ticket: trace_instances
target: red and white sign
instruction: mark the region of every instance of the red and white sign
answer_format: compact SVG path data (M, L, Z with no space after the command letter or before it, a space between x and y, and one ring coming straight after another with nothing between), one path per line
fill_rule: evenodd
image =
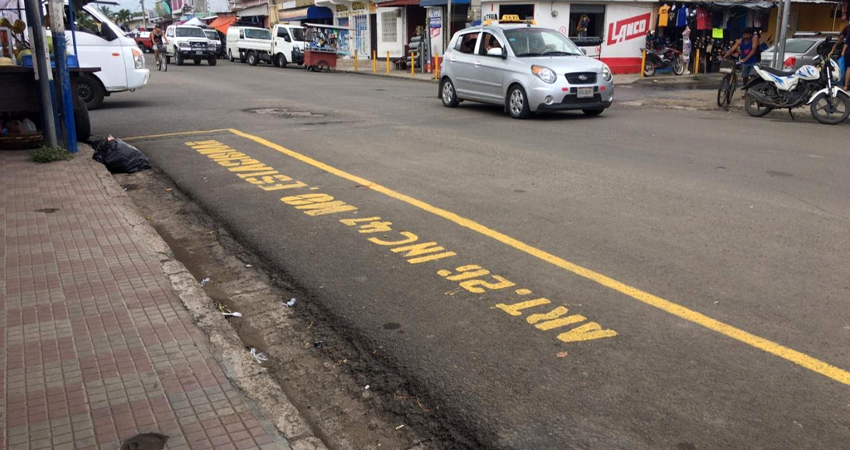
M649 24L651 17L651 13L644 14L609 23L607 42L608 47L614 45L627 41L645 36L649 28Z

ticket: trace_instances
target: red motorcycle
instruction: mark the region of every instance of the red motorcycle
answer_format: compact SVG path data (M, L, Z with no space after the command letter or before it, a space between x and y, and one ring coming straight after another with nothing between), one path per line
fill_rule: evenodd
M646 60L644 70L644 76L649 77L654 75L658 69L663 69L671 67L674 74L678 76L684 74L686 66L685 60L682 52L666 44L657 46L653 44L654 40L651 32L647 37Z

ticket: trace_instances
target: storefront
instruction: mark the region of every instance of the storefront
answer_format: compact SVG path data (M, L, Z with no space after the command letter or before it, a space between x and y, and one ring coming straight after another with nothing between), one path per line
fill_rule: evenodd
M462 0L452 1L451 6L451 25L447 30L448 4L448 0L421 0L419 4L426 9L426 16L428 20L428 27L431 40L432 53L442 55L454 33L470 25L471 25L470 8L470 0Z
M236 12L240 24L250 25L264 28L268 28L270 24L269 19L269 5L268 0L252 0L242 2L242 8Z
M638 73L641 69L641 49L645 47L647 33L653 20L653 12L657 4L653 1L599 1L569 2L555 1L531 3L503 2L489 2L485 0L482 4L482 20L497 19L507 14L515 14L524 19L533 19L540 26L556 29L566 36L594 44L585 48L589 56L597 57L607 63L615 74Z
M314 5L329 8L333 13L333 18L334 25L352 29L342 34L344 35L340 38L350 40L348 47L353 54L340 56L353 57L354 50L356 50L358 59L369 59L373 51L377 51L377 20L375 4L368 1L326 0L316 0Z
M333 13L329 8L323 7L313 6L313 0L292 0L275 5L277 10L273 18L273 23L285 23L302 22L314 24L324 24L329 25L333 23Z
M426 10L419 5L420 0L390 0L376 4L377 10L377 32L378 42L377 49L378 55L382 57L389 53L391 58L397 58L403 56L412 37L420 33L425 33L426 19Z

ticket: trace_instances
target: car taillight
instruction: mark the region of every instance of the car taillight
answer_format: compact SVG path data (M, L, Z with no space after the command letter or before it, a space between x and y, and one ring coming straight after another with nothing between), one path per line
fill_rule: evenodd
M797 61L796 57L789 57L785 60L784 65L785 69L788 70L793 69L796 65Z

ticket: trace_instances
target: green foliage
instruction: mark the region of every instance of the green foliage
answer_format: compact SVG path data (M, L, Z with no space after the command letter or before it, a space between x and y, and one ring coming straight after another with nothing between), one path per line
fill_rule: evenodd
M31 161L39 163L47 163L57 161L71 160L74 156L66 150L59 147L53 147L43 146L42 148L31 151L29 156Z

